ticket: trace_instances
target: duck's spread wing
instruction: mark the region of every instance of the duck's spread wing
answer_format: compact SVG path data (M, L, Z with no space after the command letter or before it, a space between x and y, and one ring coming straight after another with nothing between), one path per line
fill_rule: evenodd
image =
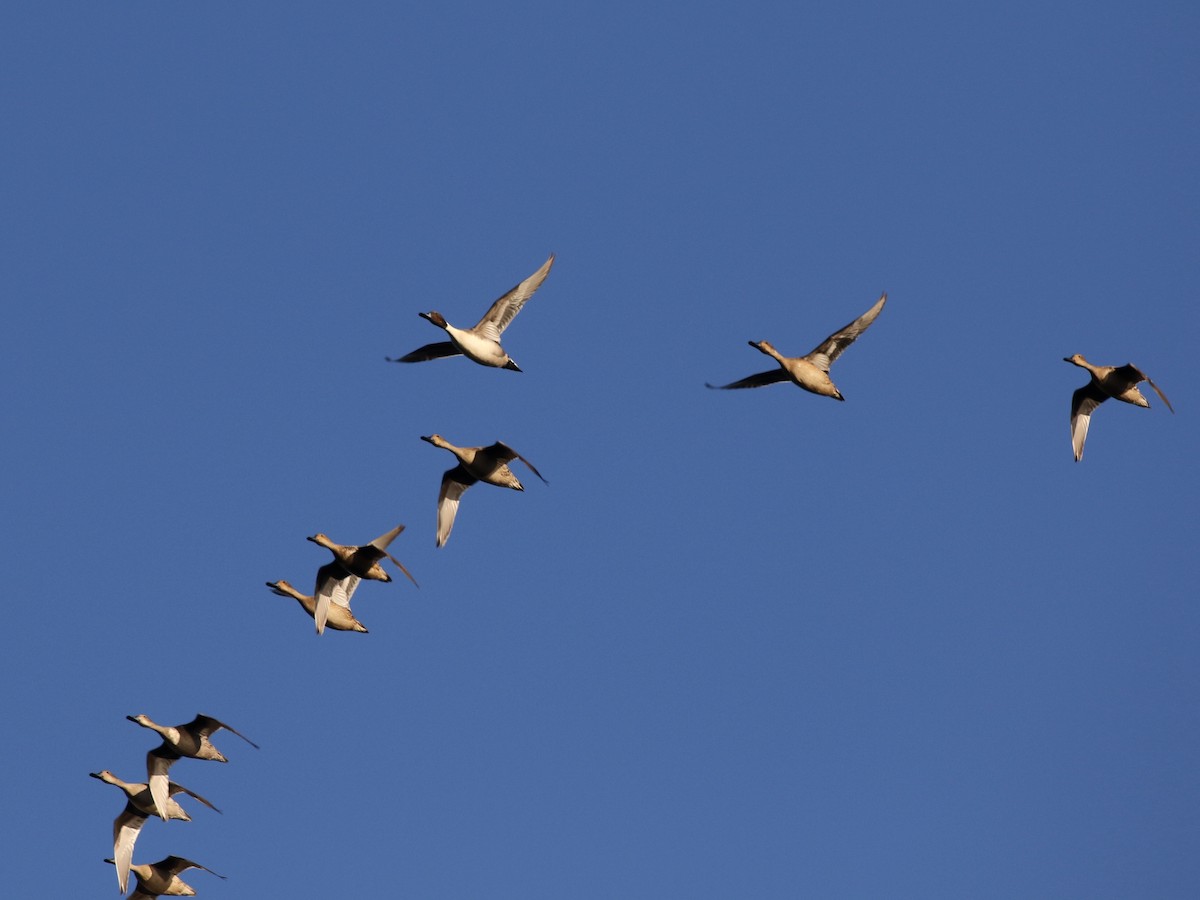
M1081 460L1090 422L1090 415L1108 396L1098 387L1093 380L1089 383L1075 391L1072 396L1070 424L1074 457L1077 462Z
M202 735L209 735L221 729L227 730L236 735L257 749L260 749L258 745L232 727L212 717L200 714L187 726Z
M128 878L135 844L146 817L127 807L114 821L114 863L116 867L120 892L124 893L128 887Z
M347 607L359 579L351 574L338 562L334 561L326 564L318 569L315 586L314 620L318 634L322 634L328 619L330 605L336 602ZM350 584L350 579L354 579L354 583Z
M525 303L537 290L545 280L555 260L555 255L551 254L544 264L533 274L496 300L473 330L479 335L498 342L500 336Z
M463 352L452 342L446 341L427 344L399 358L385 357L385 361L399 363L412 363L456 356Z
M362 565L364 569L368 569L388 555L386 549L395 538L406 528L402 524L373 540L370 544L358 547L355 552L354 557L355 566Z
M885 292L876 303L865 313L843 328L831 335L809 354L805 358L826 373L834 361L871 325L881 312L887 300L887 295Z
M706 382L706 387L713 389L727 390L734 389L755 388L789 380L789 374L780 367L766 372L758 373L725 385L716 385Z
M398 567L403 574L419 589L419 585L406 567L397 559L389 553L386 555L389 560Z
M193 798L219 813L221 812L212 802L195 792L174 782L169 784L169 791L172 796L177 793L183 793Z
M1124 375L1130 375L1134 376L1130 383L1133 384L1144 380L1155 392L1162 400L1167 407L1174 413L1173 407L1168 399L1161 389L1147 376L1130 363L1125 366L1120 367L1117 371Z
M477 481L461 464L445 472L440 486L437 515L437 533L436 544L439 548L445 544L453 527L460 499L465 490Z
M331 598L331 603L349 610L351 600L362 579L358 576L348 574L343 578L338 580L334 583Z
M1122 366L1114 367L1109 378L1110 382L1115 379L1123 382L1125 387L1133 386L1144 380L1148 380L1146 375L1133 364L1129 363ZM1116 390L1119 394L1120 389Z
M506 463L516 459L521 460L539 479L548 485L548 482L533 465L530 461L513 449L502 442L497 442L483 449L484 453Z
M1146 378L1147 382L1150 386L1163 401L1170 411L1174 413L1173 407L1167 397L1157 385L1150 379Z
M147 779L156 812L163 820L167 819L166 803L169 797L169 768L180 757L168 747L164 745L147 752Z
M172 876L177 876L188 869L195 868L205 871L224 880L226 876L221 875L201 864L191 860L176 856L170 856L155 864L155 867L167 872Z
M404 530L405 526L401 524L395 528L373 540L368 546L375 549L378 552L373 561L376 561L384 556L387 548L394 539Z

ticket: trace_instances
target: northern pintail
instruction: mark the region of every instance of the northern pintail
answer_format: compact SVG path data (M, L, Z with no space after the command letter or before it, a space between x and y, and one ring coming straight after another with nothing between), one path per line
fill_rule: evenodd
M1146 381L1174 414L1173 408L1165 395L1152 380L1131 363L1118 367L1091 365L1080 353L1063 359L1088 371L1091 377L1088 383L1074 392L1072 397L1070 422L1074 457L1077 462L1081 460L1090 422L1091 414L1099 404L1111 397L1147 409L1151 405L1136 387L1139 382Z
M438 503L436 544L439 548L445 544L453 527L460 499L467 488L479 481L520 491L524 491L524 487L506 463L519 458L539 479L548 484L535 467L524 457L500 441L486 447L456 447L437 434L420 437L425 441L451 452L458 458L459 464L444 473L441 483Z
M221 875L196 862L177 856L169 856L155 863L130 865L130 869L138 880L135 892L127 900L147 900L161 896L195 896L196 892L192 887L179 878L179 874L191 868L198 868L224 880L226 876ZM106 859L105 862L115 863L114 859Z
M784 357L767 341L750 341L749 344L777 361L779 368L749 376L726 385L705 385L714 389L733 389L754 388L788 380L810 392L843 401L843 396L829 377L830 366L875 320L885 305L888 296L885 292L868 311L845 327L831 335L806 356L793 358Z
M128 798L123 810L114 821L114 863L117 870L119 888L122 894L128 889L128 878L134 847L141 829L149 816L156 815L155 805L147 783L131 783L121 780L107 769L89 776L120 788ZM167 818L190 821L190 816L173 798L175 794L182 792L196 799L215 811L220 812L209 800L178 784L169 782L169 798L166 804Z
M355 617L349 606L349 601L361 580L358 576L346 575L333 590L327 614L326 626L334 630L368 633L368 629ZM294 598L315 621L317 597L302 594L286 581L281 581L265 583L276 595ZM338 564L330 563L324 569Z
M155 723L145 715L127 716L129 720L158 733L162 739L160 746L149 751L147 755L148 782L156 813L164 820L168 818L167 803L169 796L168 770L175 761L183 757L222 762L228 761L211 742L208 736L223 728L230 731L258 749L258 745L231 727L213 718L199 714L191 722L175 726L165 726Z
M451 340L426 345L399 358L386 358L390 362L412 363L453 356L461 354L482 365L522 371L499 343L505 329L546 278L556 257L552 253L544 264L533 274L496 300L478 323L470 329L460 329L449 324L439 311L418 314L445 331Z
M357 585L349 586L348 577L353 576L360 578L390 582L391 577L379 562L386 557L390 560L417 586L415 579L402 563L387 552L387 547L405 529L404 524L398 526L363 546L341 545L333 542L322 532L306 539L330 550L334 555L334 561L320 568L317 573L314 618L318 635L323 632L332 602L348 606L349 596Z

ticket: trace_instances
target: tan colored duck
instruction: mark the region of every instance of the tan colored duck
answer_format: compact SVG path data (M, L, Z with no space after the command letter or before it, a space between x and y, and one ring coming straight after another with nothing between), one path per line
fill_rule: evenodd
M1088 371L1091 377L1089 383L1073 392L1071 408L1071 433L1075 461L1081 461L1090 422L1091 414L1099 404L1111 397L1147 409L1151 405L1138 389L1137 384L1146 381L1174 414L1173 408L1165 395L1153 381L1132 364L1116 367L1091 365L1080 353L1063 359Z
M784 357L767 341L749 341L750 345L776 360L779 368L749 376L726 385L705 384L709 388L727 390L759 387L789 380L804 390L841 401L845 399L829 377L830 365L873 323L885 305L888 296L885 292L871 309L845 327L831 335L806 356L793 358Z
M332 604L349 606L349 595L354 592L348 581L349 576L386 582L391 582L391 577L379 562L385 558L390 560L417 586L415 579L402 563L387 552L387 547L405 529L403 524L374 539L369 545L356 546L335 544L322 532L306 539L330 550L334 555L334 561L320 568L317 572L314 617L317 633L322 634L327 621Z
M153 864L138 864L129 866L137 880L137 889L127 900L147 900L161 896L196 896L196 891L177 876L181 873L192 868L200 869L224 880L225 876L219 874L196 862L177 856L169 856ZM115 863L114 859L106 859L105 862Z
M121 780L107 769L89 776L122 789L127 797L126 805L114 821L114 861L117 871L120 892L124 893L128 888L128 879L134 847L141 829L149 816L156 815L155 805L147 783L131 783ZM191 817L173 798L176 793L186 793L215 811L220 812L210 801L190 790L170 781L168 799L166 804L167 818L190 822Z
M211 742L208 736L223 728L230 731L258 749L258 745L231 727L211 717L199 714L191 722L175 726L165 726L155 723L145 715L127 716L128 720L154 731L162 737L162 744L147 753L148 782L156 813L165 821L168 817L169 784L168 771L175 761L183 757L222 762L228 761Z
M327 615L326 626L334 630L368 633L368 629L355 617L349 606L349 601L361 580L358 576L349 575L341 579L333 591ZM315 621L317 597L302 594L286 581L281 581L265 583L276 595L294 598ZM322 569L336 564L332 563Z
M390 362L413 363L463 354L478 364L517 371L521 370L500 344L501 335L529 298L535 293L547 276L556 258L552 253L540 269L496 300L478 323L470 329L460 329L449 324L439 311L418 314L445 331L451 340L426 345L399 358L386 358Z
M436 544L439 548L445 544L453 527L460 499L467 488L479 481L523 492L523 486L507 463L519 458L544 483L548 483L528 460L501 441L486 447L457 447L437 434L420 437L425 441L451 452L458 458L459 464L444 473L439 491Z

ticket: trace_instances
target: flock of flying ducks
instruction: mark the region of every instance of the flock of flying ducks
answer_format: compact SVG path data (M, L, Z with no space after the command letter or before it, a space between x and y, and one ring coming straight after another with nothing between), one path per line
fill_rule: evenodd
M181 757L227 762L208 737L222 727L250 741L218 720L199 714L192 722L173 727L157 725L145 716L127 718L162 735L162 743L147 754L147 783L126 783L106 770L91 776L122 788L128 801L114 822L114 858L121 893L127 890L129 873L136 875L137 887L130 900L167 895L193 896L196 892L178 877L189 868L210 869L182 857L170 856L154 864L134 865L131 858L138 833L148 818L191 820L173 796L183 793L219 812L208 800L168 779L168 768ZM387 549L405 527L400 525L362 546L340 545L321 532L307 539L331 551L334 559L318 568L313 595L305 595L284 580L266 583L274 593L295 599L314 621L318 635L329 629L367 633L367 628L354 616L349 604L362 579L390 582L392 578L380 563L388 558L416 585L414 577ZM439 311L418 314L447 333L448 340L429 344L388 362L413 363L462 355L481 365L521 372L500 342L503 332L548 276L555 259L553 253L537 271L495 301L476 325L466 330L450 325ZM871 308L802 357L785 357L767 341L749 341L751 346L775 360L777 367L724 385L706 384L709 388L725 390L755 388L788 381L807 391L841 401L845 399L830 377L830 367L877 319L888 300L885 292ZM454 454L458 463L443 474L438 498L436 544L441 548L449 538L463 493L477 481L522 492L523 486L508 464L518 459L543 482L547 481L525 457L501 441L482 447L458 447L436 433L420 439ZM1109 397L1144 408L1150 405L1136 385L1145 380L1173 413L1174 409L1162 390L1135 366L1094 366L1078 353L1063 360L1088 370L1090 381L1073 393L1070 416L1071 437L1075 461L1081 460L1092 412Z
M135 844L142 828L149 817L190 821L190 816L174 798L178 793L186 794L217 812L221 812L210 801L191 790L169 780L169 770L178 759L187 758L224 762L229 760L211 743L210 736L220 729L228 730L245 740L257 749L257 745L231 727L211 717L199 714L190 722L175 726L159 725L144 715L127 716L130 721L157 732L162 742L146 754L147 781L139 783L125 782L108 770L90 774L101 781L119 787L126 795L126 804L113 823L114 853L105 861L115 865L120 893L127 891L130 872L136 877L136 887L128 900L145 900L162 895L175 896L195 896L195 890L178 876L187 869L197 868L225 878L197 862L173 855L151 864L132 864Z
M387 556L416 584L415 578L385 549L404 527L400 526L367 545L351 547L334 544L322 534L308 539L330 549L336 558L318 571L314 596L302 594L286 581L266 583L275 593L294 598L315 621L318 634L327 626L337 630L368 631L352 613L349 602L361 579L391 580L378 561ZM546 279L556 259L552 253L538 270L497 299L473 328L453 327L438 310L418 314L447 333L448 340L427 344L389 362L414 363L462 355L480 365L522 372L500 342L504 331ZM786 358L768 341L750 341L749 345L775 360L777 367L722 385L706 384L709 388L725 390L755 388L788 381L807 391L841 401L845 399L829 375L832 364L875 322L888 300L885 292L869 310L825 339L807 355ZM478 481L523 492L524 486L508 464L518 459L543 482L547 481L529 460L502 441L481 447L458 447L435 433L420 439L453 453L458 463L443 474L438 498L436 544L443 547L450 535L464 491ZM1091 381L1074 393L1071 409L1071 430L1075 459L1080 461L1092 411L1109 396L1146 408L1149 404L1136 387L1145 380L1174 412L1162 391L1135 366L1095 367L1078 354L1065 360L1088 370Z
M417 586L416 579L387 549L405 527L400 525L367 544L359 546L337 544L321 533L307 539L332 551L335 559L318 569L313 596L304 594L285 580L265 583L276 594L295 599L314 620L318 635L326 629L364 633L369 630L355 616L349 604L362 579L390 582L391 578L380 562L387 557ZM500 343L501 335L527 301L544 282L555 260L553 253L537 271L497 299L475 326L466 330L450 325L439 311L424 312L419 315L444 330L450 340L428 344L398 358L387 358L389 362L410 363L463 355L483 366L521 371ZM436 433L420 439L454 454L458 463L443 474L438 497L436 546L444 547L453 527L463 493L479 481L521 492L525 489L508 464L518 459L545 483L535 466L514 449L499 441L485 447L459 447Z

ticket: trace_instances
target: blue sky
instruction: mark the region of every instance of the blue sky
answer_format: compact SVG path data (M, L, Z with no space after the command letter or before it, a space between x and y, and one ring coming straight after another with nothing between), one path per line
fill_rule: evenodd
M181 3L9 4L0 13L5 315L3 535L15 612L4 642L6 806L11 892L95 897L113 889L110 833L121 795L86 776L104 767L137 781L153 739L125 715L177 724L202 712L230 722L263 749L219 733L229 766L182 760L171 775L225 811L190 805L193 823L147 823L134 860L186 855L229 877L185 876L203 897L637 898L820 897L1194 897L1200 884L1199 661L1195 375L1199 14L1192 4L443 4ZM306 589L328 555L304 536L363 543L401 522L409 526L391 547L421 584L362 585L353 608L372 633L314 635L310 619L262 585L282 577ZM557 265L504 337L521 375L453 360L399 367L383 361L440 337L418 311L467 325L553 251ZM450 457L418 439L435 431L460 445L507 441L541 470L521 494L478 486L465 495L451 542L434 549L435 497ZM745 393L704 390L767 367L748 339L800 356L886 292L888 307L832 370L845 404L779 385ZM1069 354L1144 368L1178 411L1106 403L1095 414L1083 463L1072 461L1067 408L1085 373L1061 361Z

